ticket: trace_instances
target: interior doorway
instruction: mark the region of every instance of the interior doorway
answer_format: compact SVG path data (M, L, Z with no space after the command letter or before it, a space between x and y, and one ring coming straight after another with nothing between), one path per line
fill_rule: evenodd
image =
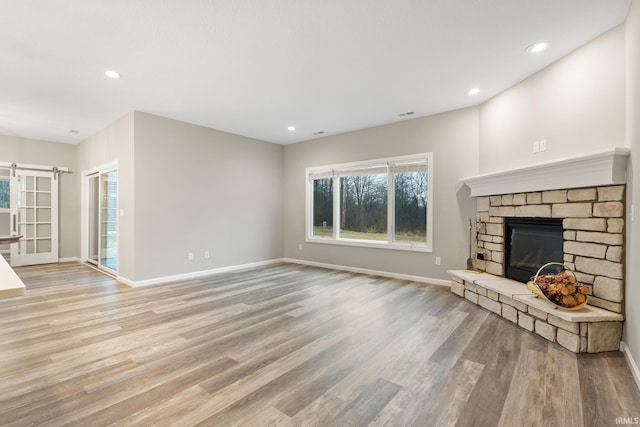
M82 234L82 259L109 273L117 275L118 269L118 167L113 164L83 173L83 201L84 199Z

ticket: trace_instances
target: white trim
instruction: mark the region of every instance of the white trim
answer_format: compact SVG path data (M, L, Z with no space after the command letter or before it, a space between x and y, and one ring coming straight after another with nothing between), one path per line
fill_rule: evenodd
M65 258L60 258L58 259L58 263L79 262L80 264L81 260L79 257L67 257Z
M330 264L290 258L284 258L283 262L310 266L330 269L371 275L391 278L435 285L439 286L450 287L450 281L446 280L431 278L420 276L416 276L397 273L382 271L346 266Z
M629 366L635 381L638 388L640 388L640 370L633 357L629 348L623 340L620 344L620 349L624 354Z
M315 243L346 246L357 247L365 247L381 249L400 250L422 252L432 252L432 249L426 243L408 242L395 242L381 241L365 240L340 238L335 240L327 237L317 236L319 237L309 237L305 239L305 243Z
M382 163L398 162L415 160L420 158L427 157L433 153L419 153L415 154L368 160L335 164L311 167L307 168L307 172L312 172L334 170L357 169L373 165L378 165ZM427 163L427 167L431 167L431 164Z
M138 281L134 281L118 275L117 280L131 287L141 287L160 284L164 284L181 280L191 279L223 273L249 269L283 263L284 259L275 259L271 260L257 262L231 266L193 272L144 280Z
M471 189L470 197L504 194L595 186L622 184L626 183L627 159L630 153L629 147L617 147L610 149L573 157L559 159L525 167L490 173L460 179Z

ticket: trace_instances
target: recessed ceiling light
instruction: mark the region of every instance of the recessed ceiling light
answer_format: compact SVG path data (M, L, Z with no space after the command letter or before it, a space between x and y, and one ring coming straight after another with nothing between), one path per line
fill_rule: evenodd
M290 131L295 131L295 127L293 126L288 126L287 130L288 129Z
M529 53L538 53L544 51L550 45L546 42L538 42L527 47L526 50Z
M480 88L473 88L468 91L469 96L470 95L474 95L478 94L480 90L478 89Z
M105 70L105 75L110 78L115 79L116 79L120 78L120 74L117 72L113 70L107 70L106 72Z

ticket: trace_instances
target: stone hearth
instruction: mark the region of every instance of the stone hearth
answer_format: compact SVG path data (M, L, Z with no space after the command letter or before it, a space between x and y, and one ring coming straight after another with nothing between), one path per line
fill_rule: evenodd
M618 350L622 332L623 318L621 314L588 305L581 310L571 311L557 309L549 303L538 298L530 292L519 282L485 273L475 273L462 270L448 270L451 280L451 291L473 303L482 307L527 330L576 353L588 352L593 353Z

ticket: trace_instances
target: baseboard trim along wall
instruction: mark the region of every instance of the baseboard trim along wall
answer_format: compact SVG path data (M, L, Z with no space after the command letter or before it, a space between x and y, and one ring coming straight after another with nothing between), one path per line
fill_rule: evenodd
M131 287L140 287L167 283L218 274L272 265L280 263L287 263L311 266L316 267L365 274L409 281L449 287L451 282L445 280L381 271L338 265L287 258L282 258L252 263L244 264L199 271L138 281L134 281L122 276L117 276L117 280Z
M359 268L339 265L315 262L297 259L285 258L284 262L324 268L365 274L390 278L430 284L442 286L450 287L450 281L446 280L430 278L419 276L408 275L397 273Z
M81 262L81 259L77 257L69 257L65 258L59 258L58 262L60 263L73 262Z
M620 349L624 354L629 366L632 373L637 386L640 388L640 370L633 357L630 350L624 341L621 341L620 345Z
M193 279L196 278L223 273L249 269L254 268L272 265L284 262L283 258L264 261L231 266L193 272L170 276L167 276L139 281L134 281L121 276L117 276L117 280L131 287L140 287L173 282L181 280Z

